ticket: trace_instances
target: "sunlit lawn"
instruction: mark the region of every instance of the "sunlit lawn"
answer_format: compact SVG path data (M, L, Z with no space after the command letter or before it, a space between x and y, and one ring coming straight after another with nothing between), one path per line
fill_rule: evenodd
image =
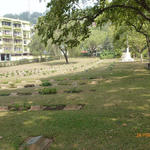
M42 135L46 137L54 137L54 141L49 150L150 150L150 137L136 137L137 133L150 133L150 72L145 69L145 64L137 63L102 63L98 67L79 73L61 76L53 77L49 79L57 90L57 94L51 95L40 95L38 94L30 96L0 96L0 104L5 105L29 103L33 105L54 104L86 104L82 110L70 111L66 111L62 110L58 111L38 111L34 112L30 111L26 112L0 112L0 135L4 137L0 142L0 150L18 150L18 148L27 137ZM64 93L64 90L69 89L75 85L81 90L81 93ZM39 87L38 88L18 89L18 91L37 91Z

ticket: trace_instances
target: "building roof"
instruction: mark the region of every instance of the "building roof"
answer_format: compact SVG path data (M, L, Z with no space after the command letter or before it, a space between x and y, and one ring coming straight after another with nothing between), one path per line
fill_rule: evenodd
M21 22L26 24L30 24L30 22L28 21L17 19L9 18L0 16L0 20L8 20L16 22Z

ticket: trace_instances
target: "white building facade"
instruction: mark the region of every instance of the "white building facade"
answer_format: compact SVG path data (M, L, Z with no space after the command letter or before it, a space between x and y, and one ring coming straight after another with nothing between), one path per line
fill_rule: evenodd
M29 22L16 19L12 19L3 17L0 17L0 61L13 61L22 59L26 58L30 55L30 51L28 45L30 43L31 39L31 27Z

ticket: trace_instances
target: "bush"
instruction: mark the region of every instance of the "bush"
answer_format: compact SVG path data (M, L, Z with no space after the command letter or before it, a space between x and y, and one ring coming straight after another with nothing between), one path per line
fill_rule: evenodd
M105 50L100 54L100 58L103 59L111 59L115 57L114 52L106 50Z
M32 95L32 92L23 92L21 91L16 94L20 95Z
M45 89L40 89L39 92L39 94L43 95L52 94L56 94L57 92L58 91L54 88L43 88Z
M82 90L76 88L72 88L72 89L65 90L64 92L67 93L80 93Z
M12 105L11 105L8 107L10 111L19 111L21 106L18 104L14 104Z
M31 105L27 103L24 103L23 106L23 110L29 110L31 107Z
M11 94L8 92L2 92L1 91L0 96L9 96Z
M51 86L52 85L49 81L45 81L40 85L43 86Z
M101 52L100 57L102 59L106 59L119 58L122 56L122 51L120 49L117 49L113 50L105 50Z
M16 104L11 105L7 108L11 111L20 111L29 110L31 107L31 105L27 103L22 104L24 105Z

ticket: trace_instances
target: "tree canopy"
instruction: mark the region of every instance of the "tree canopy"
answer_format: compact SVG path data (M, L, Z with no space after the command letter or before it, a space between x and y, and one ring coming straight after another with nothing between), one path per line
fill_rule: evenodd
M150 55L150 36L149 32L150 24L150 0L126 0L128 1L122 0L110 0L112 1L106 0L51 0L47 5L49 9L45 16L42 16L38 21L37 28L39 33L42 37L42 39L46 44L49 39L52 39L52 42L58 45L66 45L71 48L77 46L80 42L84 40L90 36L91 32L90 28L92 27L92 23L95 22L101 26L109 21L117 27L122 25L127 26L131 29L135 29L137 32L141 33L146 37L147 43L149 50L149 57ZM85 5L89 3L91 5Z
M66 43L70 43L70 46L74 46L78 44L81 40L83 40L88 37L89 37L90 30L89 32L89 26L94 22L96 18L106 12L113 14L117 14L113 20L117 20L119 17L123 17L124 19L128 16L133 17L131 14L133 11L135 16L132 19L136 19L135 23L139 23L140 20L149 22L150 20L150 1L142 0L144 1L134 0L127 1L121 0L113 0L110 2L106 0L96 1L91 1L91 7L84 8L84 9L80 7L81 0L52 0L48 3L47 7L51 9L50 10L46 15L39 20L38 29L39 29L39 33L43 35L43 40L47 42L47 39L52 38L54 43L59 43L65 39L63 38L67 38L70 33L73 37L73 39L69 39L64 42ZM55 36L55 32L57 31L60 30L60 32L59 36ZM123 16L120 12L123 12L124 14ZM85 1L83 2L87 1L89 0L83 0Z

